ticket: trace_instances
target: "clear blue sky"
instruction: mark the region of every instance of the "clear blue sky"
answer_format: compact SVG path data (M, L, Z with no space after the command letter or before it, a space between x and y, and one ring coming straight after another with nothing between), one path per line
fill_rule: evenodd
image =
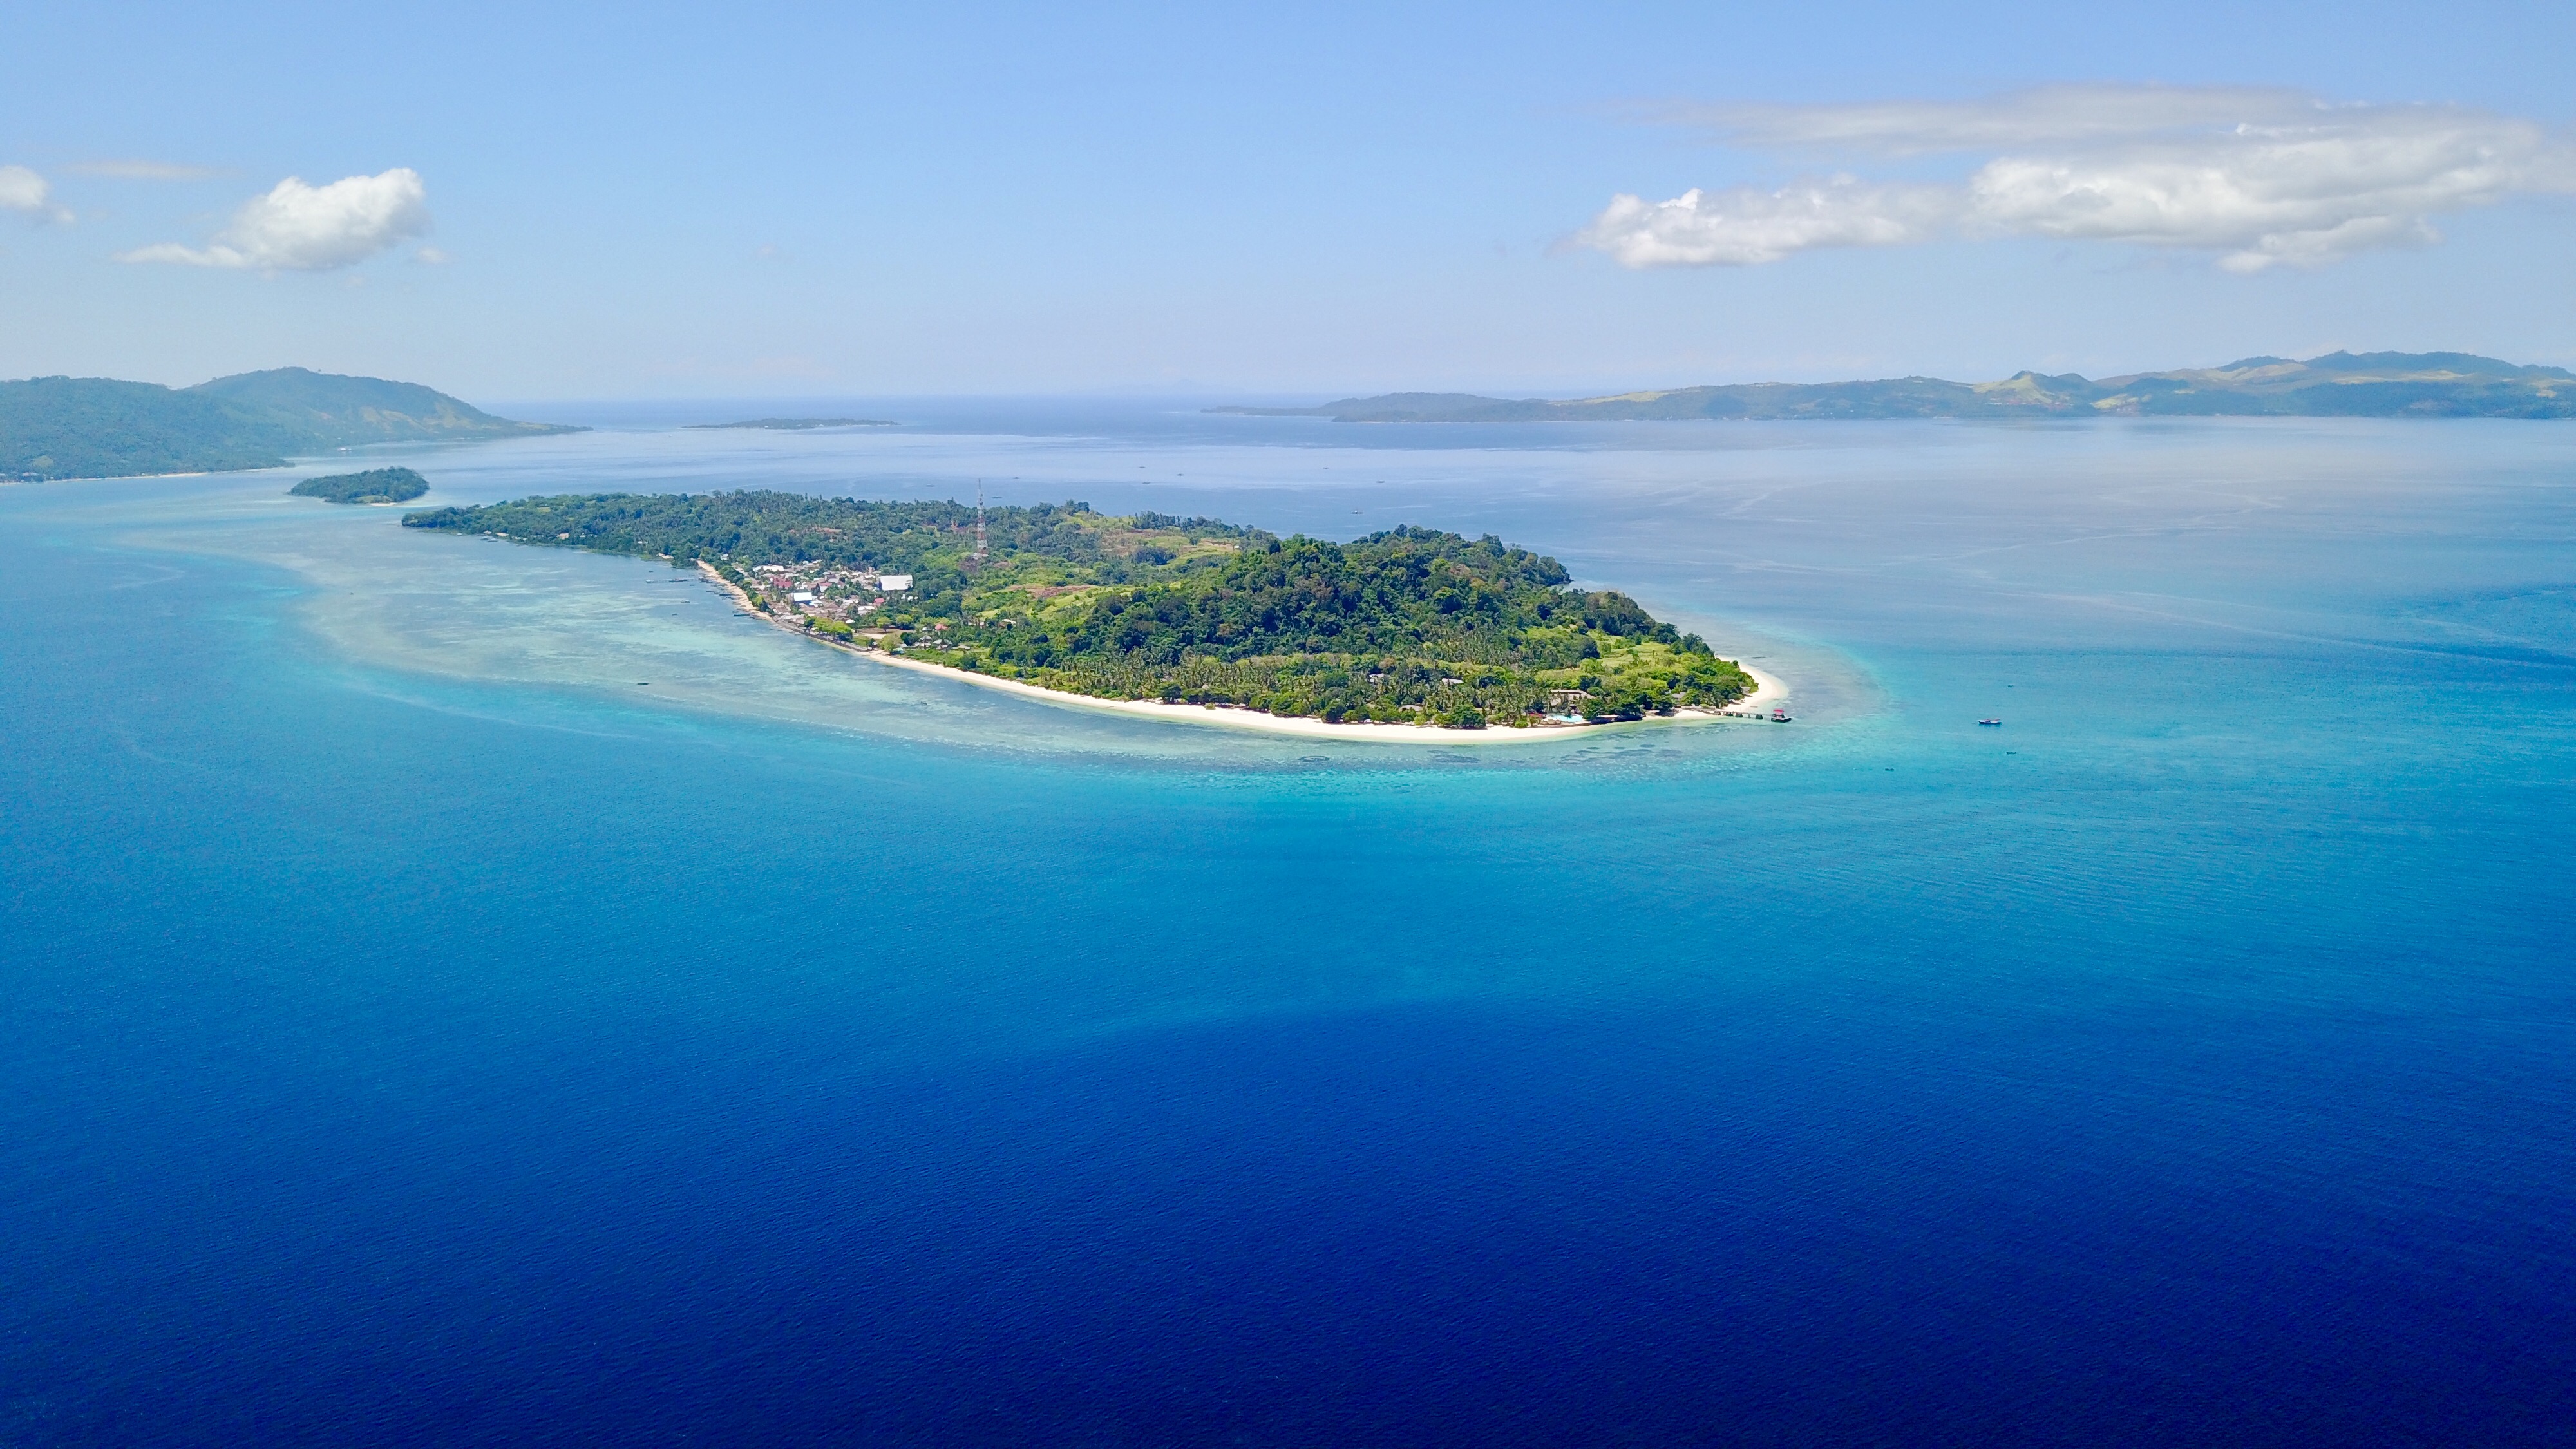
M1323 395L1402 388L1571 393L1696 382L2209 365L2253 353L2449 348L2576 364L2574 6L2513 5L1795 6L938 7L934 6L16 6L0 94L0 377L65 372L178 382L286 363L420 380L479 400L1134 390ZM2160 186L2214 167L2299 215L2247 221L2244 201L2173 200L2146 223L2123 218L2099 187ZM287 178L362 187L264 199Z

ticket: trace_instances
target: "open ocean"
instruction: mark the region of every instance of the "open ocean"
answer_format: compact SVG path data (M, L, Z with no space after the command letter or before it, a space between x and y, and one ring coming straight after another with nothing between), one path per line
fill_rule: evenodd
M0 487L0 1446L149 1445L2534 1445L2576 1438L2576 425L2318 420L1357 427L1134 403L880 403L903 429L796 435L675 431L655 408L515 410L605 426L580 436L369 455L430 474L428 506L539 493L769 486L865 496L1082 500L1345 537L1406 521L1529 544L1790 681L1794 724L1659 725L1476 751L1263 737L1062 709L839 656L738 616L664 565L403 531L394 510L287 499L287 472Z

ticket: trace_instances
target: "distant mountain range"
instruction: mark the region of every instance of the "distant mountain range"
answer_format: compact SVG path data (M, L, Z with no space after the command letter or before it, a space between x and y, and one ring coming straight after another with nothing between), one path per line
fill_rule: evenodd
M1501 399L1465 394L1405 393L1341 400L1310 408L1216 408L1211 412L1266 416L1317 416L1347 422L1492 422L1683 419L1839 419L2133 416L2286 416L2576 418L2576 375L2562 368L2518 365L2463 353L2335 353L2302 361L2253 357L2218 368L2144 373L2098 380L2025 371L1999 382L1963 383L1925 377L1815 384L1772 383L1693 387L1570 400Z
M185 389L109 379L52 377L0 382L0 478L51 479L252 469L279 466L289 459L374 443L483 439L574 432L582 429L504 420L422 385L285 368L226 377Z
M892 420L837 417L833 418L764 418L713 424L696 424L684 425L688 430L714 430L743 429L785 431L797 431L849 427L872 427L899 426Z

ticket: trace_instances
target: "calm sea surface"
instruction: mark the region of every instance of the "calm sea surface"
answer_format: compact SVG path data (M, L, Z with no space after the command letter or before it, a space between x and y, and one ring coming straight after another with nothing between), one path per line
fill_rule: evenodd
M666 566L401 531L398 513L285 498L296 471L0 488L0 1446L853 1443L899 1445L2522 1445L2576 1441L2576 428L2508 422L1667 425L1409 429L1207 417L1176 406L870 403L905 428L820 435L684 432L650 408L572 410L593 434L381 456L428 472L436 505L551 492L775 487L866 496L1082 500L1345 537L1406 521L1531 544L1791 681L1795 724L1659 725L1476 751L1271 738L1070 711L874 666L759 627Z

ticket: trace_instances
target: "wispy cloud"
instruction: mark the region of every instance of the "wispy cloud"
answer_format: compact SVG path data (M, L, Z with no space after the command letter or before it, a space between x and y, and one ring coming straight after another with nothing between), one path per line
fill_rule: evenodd
M327 271L354 265L397 245L426 235L433 225L420 175L407 168L396 168L374 176L354 176L316 188L293 176L238 209L228 225L200 249L167 242L120 254L119 261L272 270Z
M1665 203L1620 194L1575 239L1630 266L1759 264L1815 247L1898 245L1945 237L2039 236L2213 251L2225 269L2253 273L2282 263L2312 267L2369 249L2437 243L2434 217L2531 193L2576 191L2576 145L2536 123L2463 107L2436 105L2333 105L2292 90L2063 85L1979 101L1686 108L1659 113L1658 120L1703 128L1725 144L1784 154L1914 156L1965 153L1987 156L1962 182L1876 185L1843 174L1774 191L1696 189Z
M0 211L16 212L37 220L67 224L73 220L72 213L52 202L50 185L42 175L24 165L0 165Z
M1619 195L1576 241L1599 248L1630 267L1677 265L1755 265L1777 261L1799 251L1828 247L1888 246L1928 240L1952 221L1959 207L1952 189L1937 186L1865 184L1849 176L1833 176L1767 192L1744 186L1711 192L1695 188L1674 199L1653 204L1633 195Z
M232 174L220 169L139 159L109 159L71 164L65 169L76 174L120 179L158 181L184 181L214 178Z
M1653 122L1698 128L1715 140L1759 150L1918 155L2031 146L2062 146L2260 123L2291 124L2328 109L2307 93L2282 88L2161 86L2092 84L2049 86L1969 101L1894 101L1797 105L1729 104L1666 106L1644 113Z

